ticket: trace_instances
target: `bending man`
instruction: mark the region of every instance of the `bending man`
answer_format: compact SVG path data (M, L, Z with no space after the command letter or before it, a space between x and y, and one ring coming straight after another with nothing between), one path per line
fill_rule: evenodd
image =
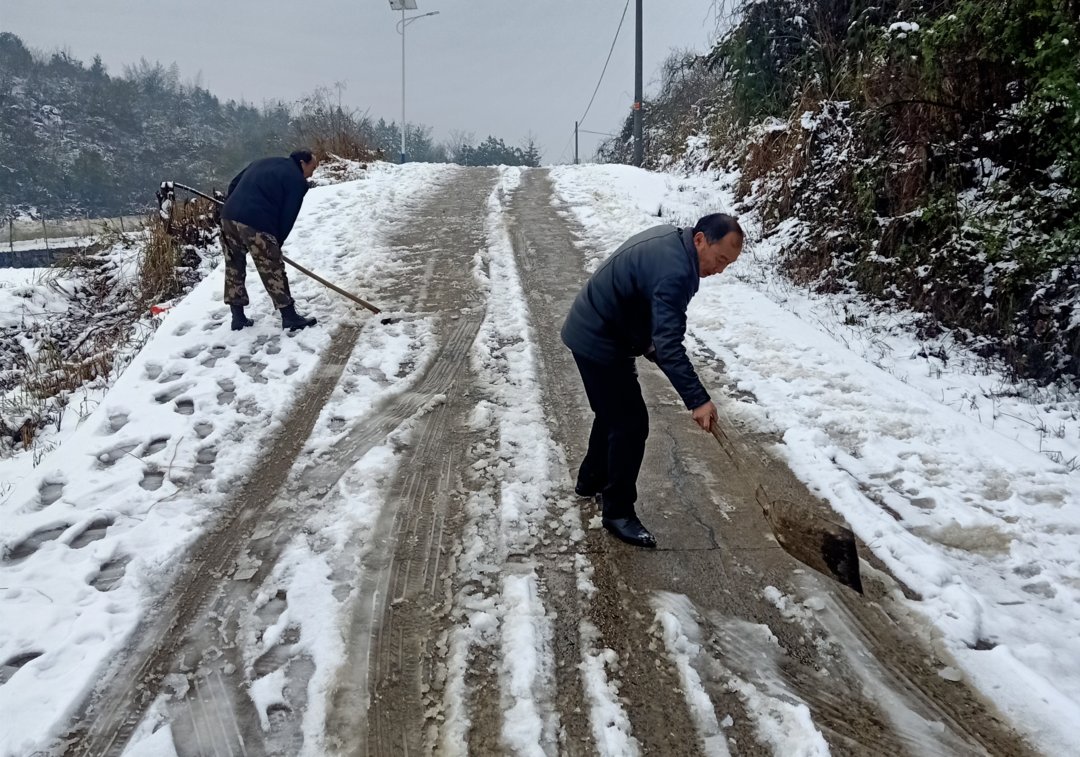
M250 303L246 286L246 255L250 255L275 308L281 312L283 328L294 330L315 325L316 319L299 315L295 309L283 260L281 248L293 227L308 188L307 182L318 165L317 159L308 150L297 150L288 158L270 158L254 161L231 181L222 213L222 239L226 260L224 301L231 306L233 331L254 325L243 310Z
M648 414L638 382L635 358L643 355L663 369L701 429L709 432L717 414L715 406L697 376L683 346L687 306L699 287L699 279L720 273L739 257L743 243L743 232L734 218L720 213L702 217L691 231L663 224L630 238L601 264L576 297L562 330L562 340L574 354L594 416L587 455L579 468L575 493L590 497L602 493L604 527L619 539L636 546L655 547L657 542L636 516L637 480L649 431Z

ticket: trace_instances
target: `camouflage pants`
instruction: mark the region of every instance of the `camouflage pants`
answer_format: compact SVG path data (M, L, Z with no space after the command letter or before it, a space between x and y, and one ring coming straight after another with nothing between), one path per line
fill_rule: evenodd
M222 219L222 244L225 255L225 283L224 302L230 305L248 306L249 298L245 283L246 273L246 255L250 255L268 293L276 308L280 310L293 303L280 247L274 236L256 230L246 225L227 219Z

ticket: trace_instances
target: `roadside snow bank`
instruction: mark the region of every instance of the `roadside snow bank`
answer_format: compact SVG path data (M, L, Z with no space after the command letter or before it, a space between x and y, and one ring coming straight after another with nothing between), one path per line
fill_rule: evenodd
M1080 401L1058 390L1028 399L1004 396L1005 378L954 345L953 360L934 359L904 328L905 313L877 315L857 300L813 297L783 281L771 267L784 236L754 240L755 219L743 218L750 237L745 255L725 275L704 281L689 310L689 347L699 363L722 360L726 374L755 396L756 403L728 399L725 407L748 421L784 434L779 449L797 475L834 506L897 576L923 597L910 605L931 619L967 675L1046 753L1067 753L1080 739L1080 543L1080 472L1062 463L1080 453ZM699 215L731 206L730 177L663 177L621 165L553 168L556 189L586 229L586 257L598 262L629 236L659 222L693 223ZM1048 443L1063 451L1056 455L1043 454Z

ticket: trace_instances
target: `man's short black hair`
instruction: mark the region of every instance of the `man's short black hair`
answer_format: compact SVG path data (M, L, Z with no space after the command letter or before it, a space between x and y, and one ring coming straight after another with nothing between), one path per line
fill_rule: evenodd
M738 223L737 219L732 216L722 213L715 213L701 217L693 229L694 234L703 233L708 244L713 244L719 242L729 233L734 232L744 237L743 231Z
M310 163L313 159L313 155L311 151L307 149L298 149L291 153L290 157L299 164Z

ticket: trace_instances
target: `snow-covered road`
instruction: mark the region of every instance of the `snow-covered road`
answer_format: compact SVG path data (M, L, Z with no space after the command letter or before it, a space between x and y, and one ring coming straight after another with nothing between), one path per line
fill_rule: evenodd
M70 736L69 754L186 755L207 754L799 754L1020 755L1067 754L1080 735L1080 474L1060 462L1080 453L1076 399L1061 395L1037 405L995 396L992 417L979 418L979 389L991 379L944 371L916 376L902 332L844 328L854 303L822 303L778 282L768 242L760 242L726 275L705 282L691 306L688 346L755 472L791 498L826 503L847 519L864 544L866 598L802 569L776 546L754 501L752 476L725 463L711 438L699 433L660 374L643 366L642 379L653 423L638 510L662 542L656 553L632 550L599 531L594 504L572 496L572 476L588 435L584 396L557 332L567 305L590 270L624 238L659 220L683 223L732 203L724 181L674 178L621 167L566 167L550 171L375 164L360 179L311 191L286 252L385 307L381 317L357 314L312 282L297 281L297 298L321 320L318 329L282 335L268 313L239 335L221 329L220 274L207 279L177 305L97 409L36 468L26 455L0 461L0 479L13 486L2 503L0 755L32 755ZM1021 429L1032 413L1061 433L1057 458ZM975 689L1000 708L1017 732L999 722Z

